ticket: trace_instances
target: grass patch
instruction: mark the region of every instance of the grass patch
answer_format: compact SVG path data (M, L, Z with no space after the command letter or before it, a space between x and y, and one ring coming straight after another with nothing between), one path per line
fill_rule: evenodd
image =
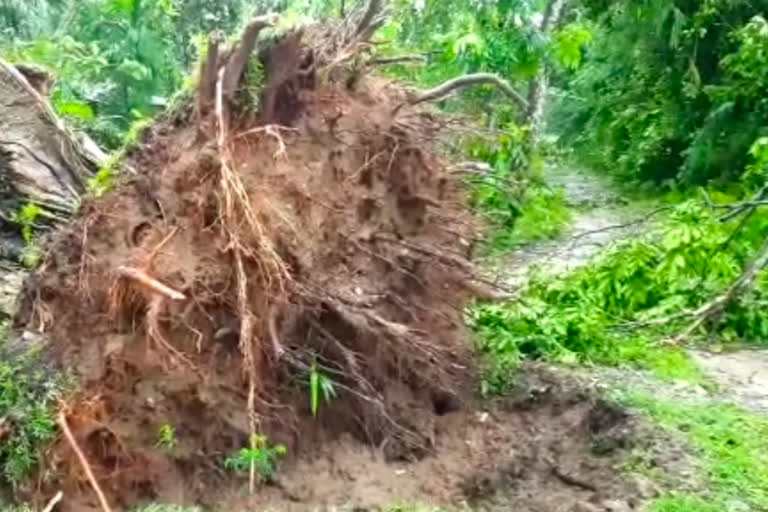
M687 404L661 400L648 394L628 392L621 397L620 401L642 411L663 427L682 433L690 442L700 461L700 471L708 487L698 495L687 495L673 492L655 501L649 509L654 512L698 512L768 510L768 420L734 406L726 404Z
M0 484L15 486L19 483L34 469L39 459L38 451L40 446L53 438L56 429L53 414L53 408L61 389L61 379L53 379L49 373L38 364L36 353L30 352L19 355L9 355L6 345L7 330L3 326L0 330L0 420L0 429L4 434L0 447Z
M486 245L486 251L491 254L511 250L537 241L553 239L562 234L568 227L572 219L571 211L567 205L564 191L560 189L551 189L540 186L531 186L525 191L517 217L511 219L512 226L505 224L497 224L490 233Z

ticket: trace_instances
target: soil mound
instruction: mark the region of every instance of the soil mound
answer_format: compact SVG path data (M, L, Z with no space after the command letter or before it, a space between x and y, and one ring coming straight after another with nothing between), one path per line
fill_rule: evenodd
M85 202L79 218L57 234L37 272L28 280L16 324L46 334L49 361L74 374L80 394L66 407L67 421L110 502L122 508L149 500L196 502L233 477L223 469L224 458L245 447L254 433L286 445L291 456L346 435L380 448L389 459L418 459L433 448L433 414L455 411L470 391L472 372L460 321L472 274L467 243L472 222L465 210L461 184L432 150L439 124L427 113L402 106L405 93L382 80L360 74L358 50L370 33L360 29L367 12L342 35L294 33L258 53L266 78L256 107L243 107L242 88L230 95L229 71L249 37L248 27L239 48L218 51L212 41L197 101L149 128L128 160L136 173L102 196ZM50 448L43 471L80 511L96 504L83 471L64 439ZM173 448L158 445L158 432L165 424L175 431ZM310 382L324 383L314 408Z

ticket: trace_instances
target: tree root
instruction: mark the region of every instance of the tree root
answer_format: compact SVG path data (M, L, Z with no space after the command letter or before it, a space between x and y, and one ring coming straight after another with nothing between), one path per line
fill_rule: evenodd
M100 503L103 512L113 512L105 496L96 479L89 463L87 459L78 445L68 425L65 413L63 410L59 414L58 419L58 423L62 430L67 441L76 455L80 464L86 475L92 488L96 494Z

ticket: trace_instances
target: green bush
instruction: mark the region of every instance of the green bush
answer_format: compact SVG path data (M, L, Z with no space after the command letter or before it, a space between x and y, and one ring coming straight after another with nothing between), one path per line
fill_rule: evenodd
M628 324L671 316L682 311L696 308L720 293L736 278L768 230L768 213L757 214L751 218L737 239L723 249L723 244L731 235L735 222L722 224L702 201L690 200L677 205L667 220L663 229L644 238L624 242L602 254L591 264L563 277L534 276L523 296L518 300L505 304L481 304L470 310L470 322L477 333L479 350L486 355L492 370L487 383L491 388L502 387L508 379L507 372L525 358L545 358L567 361L579 360L615 364L630 362L640 365L651 365L654 352L649 350L662 334L671 332L681 326L672 322L657 326L644 326L640 336L637 329L622 328ZM730 307L718 327L719 336L724 340L743 339L756 341L768 339L768 318L761 309L768 297L768 274L763 272L754 291Z
M13 485L17 484L25 478L38 462L38 451L41 445L51 440L55 432L55 422L52 411L61 389L61 383L40 366L36 354L10 355L5 345L6 336L4 331L0 336L0 396L0 417L3 421L1 425L7 432L0 446L0 482Z
M687 185L704 183L713 179L734 180L747 162L747 150L754 139L768 130L768 107L763 93L768 85L768 32L764 15L768 7L767 1L715 0L704 2L625 0L608 4L602 0L587 0L585 14L599 23L585 65L562 78L562 86L568 90L552 117L567 144L577 146L577 152L587 160L629 180L662 182L675 179Z

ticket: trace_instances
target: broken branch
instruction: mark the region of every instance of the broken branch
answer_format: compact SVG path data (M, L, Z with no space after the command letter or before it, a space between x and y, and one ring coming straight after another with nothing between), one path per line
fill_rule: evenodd
M186 300L186 296L182 293L166 285L154 278L150 276L145 272L134 267L122 266L117 269L118 275L134 280L153 291L165 296L172 300L178 300L176 301Z
M442 99L455 90L472 86L488 84L494 85L499 88L502 92L516 103L519 107L523 109L527 108L528 104L527 100L519 93L506 81L494 74L486 73L476 73L458 77L447 81L434 88L421 93L409 100L410 106L429 101L436 101Z
M768 265L768 237L766 237L760 249L755 257L747 266L744 271L725 292L690 314L696 319L683 331L683 332L670 341L676 343L684 339L691 334L709 319L719 315L743 293L751 289L760 271Z

